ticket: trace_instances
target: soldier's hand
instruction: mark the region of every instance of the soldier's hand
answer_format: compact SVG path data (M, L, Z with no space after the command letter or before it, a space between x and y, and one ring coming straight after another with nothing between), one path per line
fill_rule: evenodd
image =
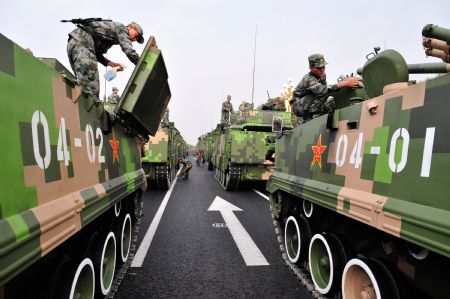
M123 71L125 69L125 65L118 63L114 63L116 62L109 61L108 64L108 66L113 67L119 67L118 71Z
M340 88L341 87L346 87L355 88L359 87L358 79L354 77L350 77L343 81L342 81L338 84Z

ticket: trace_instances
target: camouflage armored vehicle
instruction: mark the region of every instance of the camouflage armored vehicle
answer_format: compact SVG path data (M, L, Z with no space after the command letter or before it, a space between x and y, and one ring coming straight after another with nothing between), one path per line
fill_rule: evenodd
M203 159L203 161L202 162L207 164L207 169L211 171L213 170L212 156L215 137L214 132L215 134L215 130L212 131L204 134L198 138L198 140L195 151L200 151L202 155ZM220 134L219 132L217 135Z
M155 185L157 189L164 190L169 189L171 182L174 178L178 169L177 162L178 157L182 157L186 151L186 143L175 126L173 122L169 122L167 126L160 126L154 137L150 137L149 142L144 145L144 155L142 158L142 166L151 186Z
M448 169L450 165L450 74L436 75L421 82L410 81L409 73L449 72L449 65L444 63L415 65L408 65L400 54L393 50L386 50L369 58L362 69L364 89L354 90L342 90L334 99L343 106L331 115L318 117L292 130L276 142L275 170L266 185L270 195L271 209L276 224L281 224L288 264L293 269L307 268L318 295L330 297L341 295L346 298L450 298L450 201L448 195L450 180ZM448 51L449 33L445 40Z
M293 128L292 119L292 114L285 111L251 109L237 112L231 115L231 124L223 134L216 136L215 152L213 157L215 173L216 178L227 191L235 191L240 181L264 181L268 179L272 170L273 162L267 159L266 155L269 149L273 146L276 133L272 131L275 118L282 121L282 126L285 130Z
M207 164L207 168L210 172L214 170L214 163L213 165L214 157L214 152L216 147L216 143L219 139L220 133L220 128L215 127L217 128L208 133L207 138L206 158Z
M170 98L170 91L167 82L167 74L161 52L156 46L154 38L150 38L144 50L112 118L105 113L98 99L86 96L71 73L60 63L54 59L38 59L0 33L0 95L2 107L0 114L0 134L2 142L0 154L3 158L0 176L0 298L90 298L107 295L112 286L115 273L127 265L140 212L142 194L146 187L145 175L142 169L138 144L144 135L155 134L162 114Z

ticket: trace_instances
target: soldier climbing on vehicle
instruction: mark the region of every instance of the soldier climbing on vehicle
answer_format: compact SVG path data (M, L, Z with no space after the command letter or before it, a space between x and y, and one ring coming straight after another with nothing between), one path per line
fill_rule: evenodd
M303 123L314 118L332 111L335 107L334 99L329 96L330 91L335 91L343 87L348 87L355 88L359 86L358 79L354 77L350 77L334 85L327 85L325 70L325 66L327 63L322 54L313 54L308 57L310 72L305 75L295 89L293 97L290 103L293 111L296 116L303 117Z
M91 18L89 19L84 19L62 20L62 22L71 22L77 25L78 28L69 33L67 49L68 57L73 70L82 87L84 93L93 96L99 97L99 75L97 65L97 61L105 66L118 67L118 70L123 70L124 65L109 60L103 55L114 45L120 45L122 50L133 64L137 64L139 60L139 56L133 48L132 42L136 41L141 44L144 42L143 31L139 24L132 22L127 26L120 23L109 20L104 20L100 18Z

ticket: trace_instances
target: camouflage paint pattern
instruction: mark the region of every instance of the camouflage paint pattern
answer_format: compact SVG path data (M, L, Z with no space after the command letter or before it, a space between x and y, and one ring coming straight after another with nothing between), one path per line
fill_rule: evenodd
M450 257L450 202L447 195L450 182L447 170L450 165L450 143L447 138L450 133L449 111L450 75L444 75L382 95L335 112L335 120L338 125L337 130L326 129L327 116L322 116L305 123L280 140L276 142L276 169L268 183L267 189L272 193L282 190L313 202L349 217L448 257ZM369 112L375 106L376 113Z
M136 138L125 134L121 125L114 125L108 135L102 134L99 117L103 109L102 105L94 105L92 99L80 98L81 88L68 79L74 78L60 63L50 59L39 60L4 36L0 34L0 95L3 107L0 112L0 137L3 142L0 152L3 160L0 170L1 181L0 206L0 286L61 244L123 198L139 189L146 189L145 175L141 167L140 156ZM51 66L61 66L66 74L61 74Z
M155 135L150 137L149 142L145 144L145 155L142 159L143 168L145 169L149 179L153 180L156 179L156 166L161 165L167 165L171 174L171 179L173 179L177 170L177 161L178 157L182 157L186 151L186 143L175 126L173 122L169 122L168 126L160 126Z
M216 135L215 146L215 150L213 156L214 166L224 172L230 164L240 167L241 175L240 180L267 180L271 174L273 163L265 158L266 153L272 145L268 142L268 138L272 138L276 135L272 130L272 121L275 116L279 117L283 119L283 128L290 129L293 127L292 122L292 113L282 111L260 110L251 110L246 112L241 111L233 114L231 117L231 125L227 132L221 135Z

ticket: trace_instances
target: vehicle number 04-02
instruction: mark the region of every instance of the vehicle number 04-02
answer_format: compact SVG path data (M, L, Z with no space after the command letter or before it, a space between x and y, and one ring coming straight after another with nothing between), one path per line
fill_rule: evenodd
M392 172L397 173L401 172L405 167L407 162L410 137L408 130L404 128L398 128L393 134L391 138L389 150L389 167ZM429 177L430 171L435 131L435 127L428 127L426 131L423 154L422 158L421 177ZM347 159L348 137L346 134L340 136L337 144L336 155L336 167L343 167ZM349 158L349 163L353 165L357 169L362 163L363 133L360 132L356 140ZM370 154L380 154L380 146L372 146L370 150ZM400 152L396 162L396 156L397 146L401 146ZM401 145L398 142L401 137L402 141Z
M32 132L33 150L35 159L38 166L42 169L46 169L49 167L51 159L51 153L49 132L49 128L47 120L43 112L39 111L34 111L31 122ZM105 158L102 154L103 140L103 135L100 128L96 128L94 136L94 131L91 125L87 124L85 129L86 145L88 159L91 163L95 163L97 159L99 163L105 163ZM58 162L59 161L64 161L65 165L68 166L70 159L70 153L68 149L65 122L65 118L61 116L56 152ZM38 131L38 125L41 124L43 131L43 136L39 136ZM94 138L99 141L99 145L97 151L96 151ZM41 148L43 148L44 153L41 153ZM43 143L43 147L40 146L42 141Z

